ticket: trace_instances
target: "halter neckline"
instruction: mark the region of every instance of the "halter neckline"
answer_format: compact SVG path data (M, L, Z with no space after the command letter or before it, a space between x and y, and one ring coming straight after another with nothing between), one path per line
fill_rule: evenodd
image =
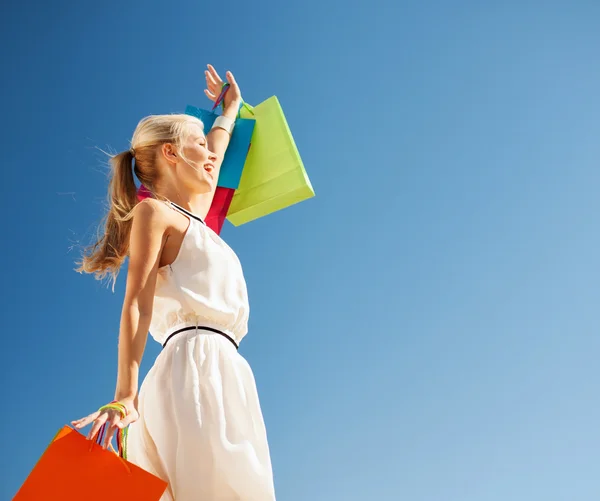
M171 201L168 202L175 208L189 216L197 220L203 224L206 224L204 220L186 209Z

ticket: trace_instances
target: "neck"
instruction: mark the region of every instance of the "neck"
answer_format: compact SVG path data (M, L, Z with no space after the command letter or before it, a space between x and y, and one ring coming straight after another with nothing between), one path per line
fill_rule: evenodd
M197 193L189 193L183 190L173 187L169 189L160 190L160 194L172 202L200 217L204 220L210 208L214 195L214 191L199 194Z

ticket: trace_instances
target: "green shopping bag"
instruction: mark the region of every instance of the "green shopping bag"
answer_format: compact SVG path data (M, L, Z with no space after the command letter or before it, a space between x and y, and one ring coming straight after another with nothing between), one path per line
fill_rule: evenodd
M310 198L315 194L277 97L273 96L255 107L246 105L241 110L241 118L255 119L255 126L251 141L251 145L246 160L239 185L235 192L226 218L236 227Z

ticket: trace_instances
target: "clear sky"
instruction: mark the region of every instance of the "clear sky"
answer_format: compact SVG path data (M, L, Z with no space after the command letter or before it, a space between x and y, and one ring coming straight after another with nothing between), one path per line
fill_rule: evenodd
M600 119L600 1L337 1L169 2L100 2L9 2L1 8L2 113L3 343L0 358L5 408L1 415L1 500L12 497L60 426L90 412L113 397L116 371L116 345L125 274L120 275L115 291L73 271L75 260L94 233L106 196L106 158L98 149L124 150L139 119L148 114L184 111L186 105L209 106L202 89L205 63L234 72L248 103L278 95L317 195L314 199L238 228L226 223L222 236L237 251L245 270L251 302L250 332L240 349L255 371L270 442L279 501L597 501L600 497L599 309ZM143 362L145 374L160 348L151 342Z

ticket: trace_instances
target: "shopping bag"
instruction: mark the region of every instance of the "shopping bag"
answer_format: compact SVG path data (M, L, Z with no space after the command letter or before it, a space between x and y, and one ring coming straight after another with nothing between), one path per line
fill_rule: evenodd
M255 126L255 121L252 117L246 118L240 118L239 114L235 122L235 126L230 139L220 170L217 186L236 189L239 185L241 176L249 149ZM203 122L205 134L211 129L218 115L214 111L218 105L222 103L223 98L229 87L225 85L222 94L217 99L211 111L198 108L187 105L185 113L198 118Z
M235 190L217 186L215 192L212 202L205 220L205 222L215 233L220 234L225 219ZM146 198L153 197L152 193L143 185L138 188L137 195L138 201L142 201Z
M138 189L136 194L137 196L138 201L141 201L147 198L153 197L152 193L147 187L142 184Z
M235 189L221 187L217 187L208 213L205 219L205 222L215 233L220 234L220 233L234 194Z
M12 501L25 501L66 500L105 501L115 495L120 499L129 499L139 501L158 501L166 489L167 483L110 451L102 448L96 441L89 440L71 427L64 426L57 434L15 496Z
M240 182L235 192L226 218L236 226L246 223L310 198L315 194L283 112L277 97L273 96L255 107L245 105L239 114L244 118L254 118L256 122L252 139L252 145L247 155Z

